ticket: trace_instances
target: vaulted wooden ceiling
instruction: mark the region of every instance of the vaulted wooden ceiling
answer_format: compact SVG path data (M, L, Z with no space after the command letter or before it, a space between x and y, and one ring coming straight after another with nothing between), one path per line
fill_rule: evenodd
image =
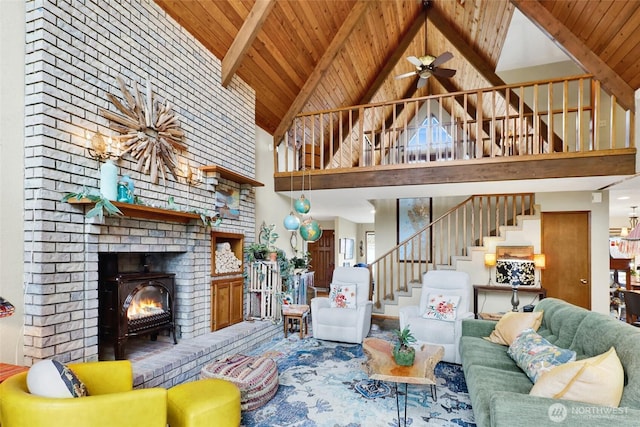
M256 124L278 138L285 132L295 114L368 103L499 85L503 83L495 71L515 6L547 34L586 71L601 81L605 90L616 96L622 106L634 110L634 91L640 87L640 2L611 0L510 0L432 0L427 8L418 0L155 0L164 10L222 61L222 85L233 85L233 76L237 75L256 91ZM416 69L405 58L411 55L420 56L426 53L436 56L446 51L453 52L454 58L442 66L458 70L456 75L448 79L431 77L424 88L416 90L416 77L397 80L393 77Z

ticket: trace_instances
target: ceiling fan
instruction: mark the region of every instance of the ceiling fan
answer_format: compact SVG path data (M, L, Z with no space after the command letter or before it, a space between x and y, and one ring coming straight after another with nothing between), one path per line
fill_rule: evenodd
M416 75L420 76L417 83L417 88L420 88L426 85L427 79L433 75L441 77L452 77L456 74L456 70L438 67L453 58L453 54L447 51L437 57L427 54L419 57L413 56L407 57L407 60L416 67L417 70L395 76L395 79L400 79ZM427 50L427 12L432 3L428 0L423 0L423 6L425 9L425 23L424 27L425 33L425 53Z

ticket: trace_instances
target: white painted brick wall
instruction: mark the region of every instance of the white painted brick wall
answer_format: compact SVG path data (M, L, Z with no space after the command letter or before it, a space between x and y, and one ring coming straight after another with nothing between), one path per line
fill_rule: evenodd
M155 95L172 103L185 133L188 150L180 154L193 165L218 164L250 177L255 177L254 122L255 95L250 87L236 77L226 90L220 87L221 62L184 31L151 0L60 0L55 3L40 0L26 2L26 34L25 229L25 363L54 356L63 362L96 360L98 356L97 322L98 252L164 252L181 253L165 263L176 273L176 286L185 292L179 296L177 319L183 337L196 337L209 331L210 317L210 261L209 232L195 222L186 225L128 218L85 219L83 208L59 202L65 193L78 191L84 186L98 188L99 163L88 157L85 140L98 131L110 136L109 122L99 114L99 107L117 112L105 95L109 92L122 99L115 77L121 74L130 89L135 82L143 86L149 74ZM135 162L127 157L118 162L119 174L129 174L136 183L136 194L149 205L164 206L171 195L178 205L211 210L214 195L203 186L191 188L171 176L164 182L153 184L148 176L133 170ZM241 200L241 219L223 221L220 230L245 234L247 242L254 240L255 196L251 191ZM238 187L234 182L223 182L228 185Z

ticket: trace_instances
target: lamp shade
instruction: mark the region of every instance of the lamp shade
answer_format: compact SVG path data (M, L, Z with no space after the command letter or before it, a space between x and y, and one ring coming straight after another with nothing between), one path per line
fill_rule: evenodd
M15 309L15 308L9 301L4 299L5 298L0 297L0 318L4 317L8 317L12 315L14 313Z
M544 254L534 254L534 264L535 268L542 269L546 268L546 258Z
M494 267L496 264L496 254L494 253L485 253L484 258L484 263L486 267Z
M299 213L301 214L305 214L309 212L310 210L310 203L308 199L306 199L304 195L301 195L299 199L295 200L294 205L295 210Z
M630 256L640 255L640 225L637 225L626 237L622 237L619 249L622 252Z
M290 231L297 231L300 226L300 220L292 211L289 215L284 218L283 224L285 228L286 229Z
M319 224L316 220L310 218L303 221L300 227L299 231L301 236L305 241L312 242L319 240L322 234L322 230Z

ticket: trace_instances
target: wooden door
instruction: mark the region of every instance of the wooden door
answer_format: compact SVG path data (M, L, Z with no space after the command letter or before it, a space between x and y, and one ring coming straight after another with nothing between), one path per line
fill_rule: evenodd
M212 309L211 330L214 331L221 329L230 325L230 298L231 289L229 280L224 280L217 281L213 281L211 286L212 302Z
M328 288L331 282L333 271L335 267L334 230L323 230L322 236L318 241L308 244L308 250L311 256L311 270L314 271L314 286Z
M230 292L231 296L230 305L230 324L235 324L241 322L243 319L243 278L237 278L230 281L230 285L231 289Z
M589 309L591 308L590 259L590 212L543 212L541 224L542 230L542 252L546 257L546 268L542 270L541 279L542 286L547 289L547 296L562 299L570 303Z

